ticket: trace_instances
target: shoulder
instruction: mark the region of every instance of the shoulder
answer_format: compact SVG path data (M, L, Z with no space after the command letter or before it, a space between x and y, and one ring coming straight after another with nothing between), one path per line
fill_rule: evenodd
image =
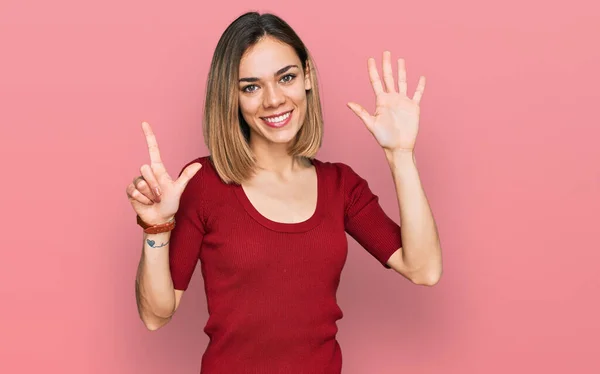
M200 156L190 160L184 163L180 170L180 174L186 167L194 163L200 163L202 166L202 168L210 164L210 156L206 155L207 156Z
M180 176L184 169L190 165L196 163L200 163L202 166L198 172L190 179L184 191L184 194L196 196L194 198L210 198L216 195L218 196L224 189L228 187L220 178L217 173L211 160L210 156L201 156L184 163L182 167L180 168L178 176Z
M373 193L369 186L368 182L355 171L352 167L345 163L341 162L319 162L315 165L321 166L322 170L326 170L326 172L335 177L336 182L335 191L343 200L345 216L349 218L357 216L365 207L374 206L373 203L377 204L378 200L378 196Z
M192 177L186 186L181 196L180 205L180 210L189 214L198 215L205 224L218 206L227 204L227 200L231 200L231 186L224 183L220 178L211 160L210 156L201 156L184 163L180 169L179 176L187 166L199 162L202 166L198 172ZM175 179L177 176L171 176Z
M343 162L324 162L319 160L315 160L314 165L319 168L328 189L342 198L346 207L352 206L354 202L363 199L370 200L372 194L369 188L368 182L362 177L349 165Z
M197 173L193 176L188 185L193 183L195 186L201 182L206 182L205 178L207 180L214 179L214 177L218 177L211 160L210 156L201 156L194 159L188 161L180 168L178 176L180 176L184 169L190 165L196 163L200 163L202 167Z
M341 187L348 187L364 181L364 179L349 165L343 162L329 161L322 161L314 158L314 163L327 178L329 180L337 184Z

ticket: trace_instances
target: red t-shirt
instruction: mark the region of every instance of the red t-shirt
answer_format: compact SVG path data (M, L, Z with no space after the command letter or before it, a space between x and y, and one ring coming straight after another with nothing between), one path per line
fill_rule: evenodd
M402 246L400 227L385 214L367 183L346 164L312 160L317 172L318 194L316 211L307 221L292 224L275 222L264 217L253 207L240 185L222 183L208 156L197 159L203 166L189 183L182 195L170 241L170 268L175 290L186 290L199 259L204 281L209 317L204 330L211 340L202 358L201 374L286 373L341 374L342 356L336 337L338 329L335 322L344 316L336 301L336 293L347 254L347 233L384 266L391 255Z

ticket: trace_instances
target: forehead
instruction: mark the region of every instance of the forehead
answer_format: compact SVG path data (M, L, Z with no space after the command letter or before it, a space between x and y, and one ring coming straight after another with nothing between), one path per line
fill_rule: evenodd
M292 47L273 38L268 37L261 40L246 51L242 57L240 62L239 73L239 77L261 77L265 78L272 77L275 72L285 66L295 64L301 66L299 58Z

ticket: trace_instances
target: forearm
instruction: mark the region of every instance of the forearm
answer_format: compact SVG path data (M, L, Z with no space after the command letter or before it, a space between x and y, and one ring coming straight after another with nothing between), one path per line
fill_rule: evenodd
M169 320L175 309L175 293L170 272L169 263L169 248L170 232L156 234L144 234L144 240L142 253L139 264L136 279L136 299L140 316L145 323L155 324L163 320Z
M386 152L396 189L401 223L401 232L403 245L401 254L404 265L414 276L419 278L419 282L434 284L439 280L442 272L442 257L439 237L435 221L420 180L416 164L414 152L400 151L396 152Z

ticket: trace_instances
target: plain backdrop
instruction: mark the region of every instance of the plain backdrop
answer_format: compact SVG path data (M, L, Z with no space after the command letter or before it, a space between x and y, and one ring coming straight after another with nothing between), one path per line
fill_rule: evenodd
M1 164L0 195L0 373L124 374L198 373L207 338L203 331L207 316L202 279L198 270L173 321L157 332L146 331L135 310L134 280L141 249L141 235L124 189L149 159L140 123L145 120L152 124L169 171L175 175L185 163L206 153L201 126L206 76L214 47L226 26L245 11L274 12L290 22L315 57L321 87L326 127L320 160L346 162L369 182L387 213L398 221L398 210L391 176L382 150L345 103L355 100L372 110L375 102L365 66L370 55L380 63L383 49L406 59L410 95L420 75L427 77L416 151L419 173L438 225L444 253L444 276L434 288L415 286L391 270L387 271L351 239L338 296L345 316L339 323L345 374L442 373L600 373L599 337L600 183L599 109L600 9L595 1L550 2L538 0L473 1L365 1L352 4L323 1L98 1L33 1L1 0L0 7L0 145Z

